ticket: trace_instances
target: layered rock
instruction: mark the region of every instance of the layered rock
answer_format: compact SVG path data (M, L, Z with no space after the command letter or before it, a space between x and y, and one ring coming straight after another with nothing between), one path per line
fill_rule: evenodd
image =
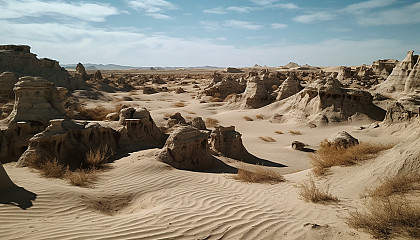
M87 86L85 82L78 78L72 78L68 72L63 68L59 64L57 61L49 59L37 59L36 54L30 53L30 46L18 45L0 45L0 73L6 71L13 72L17 77L32 76L41 77L49 81L54 83L55 86L65 87L70 90L79 89L85 89Z
M243 108L259 108L264 106L270 103L272 98L268 91L266 89L262 80L261 80L256 72L250 72L247 81L246 89L242 94L232 95L229 100L229 104L235 106Z
M406 80L404 88L404 92L408 93L417 92L417 93L420 92L420 58L418 55L417 57L417 61Z
M206 130L207 128L205 123L201 117L195 117L190 121L192 122L188 122L188 124L200 130Z
M385 59L381 60L378 60L372 63L372 70L376 75L381 77L384 79L386 79L391 73L394 67L397 65L398 61L399 60L391 59Z
M338 74L336 78L341 81L342 80L349 79L347 78L352 78L353 76L351 67L341 66L339 69Z
M418 116L419 115L415 113L406 109L405 108L401 103L397 102L396 102L389 106L388 108L385 116L384 123L389 125L395 123L407 122L414 118Z
M211 96L217 98L225 99L228 95L233 94L238 94L244 92L245 88L245 86L238 81L229 77L226 78L218 82L216 82L212 84L208 87L203 90L202 94L206 95L207 96Z
M162 150L158 155L157 159L179 169L201 171L209 170L214 166L215 162L212 156L208 143L208 139L209 133L202 131L190 126L179 126L168 138Z
M287 77L287 79L280 85L276 99L278 101L289 97L297 93L303 89L303 88L300 83L300 81L295 78L294 75L290 75L292 76Z
M78 75L85 81L90 79L90 77L87 73L85 69L85 68L82 63L79 62L76 66L76 74Z

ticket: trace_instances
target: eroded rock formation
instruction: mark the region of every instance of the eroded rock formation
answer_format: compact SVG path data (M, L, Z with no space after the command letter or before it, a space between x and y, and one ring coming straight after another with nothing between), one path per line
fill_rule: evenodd
M325 143L326 144L339 148L346 148L359 144L359 143L358 139L355 138L345 131L341 131L329 137Z
M10 188L15 187L15 185L10 178L5 170L3 166L0 161L0 191L9 189Z
M300 81L296 79L294 75L290 75L280 86L278 90L278 94L277 95L276 100L281 100L289 97L297 93L303 89L303 88L300 83Z
M13 89L18 80L14 73L10 72L4 72L0 74L0 103L6 103L14 99L14 93Z
M210 150L208 142L208 138L209 134L205 131L201 131L191 126L179 126L168 138L163 149L158 155L157 159L179 169L201 171L209 170L213 167L215 163Z
M228 95L233 94L238 94L244 92L246 86L242 84L238 81L228 76L228 77L220 81L216 82L212 84L208 87L203 90L203 94L207 96L211 96L216 98L225 99ZM217 79L218 75L216 75L215 79Z
M235 126L226 127L220 126L216 126L214 131L212 131L210 145L213 150L217 152L222 154L227 157L242 161L248 160L250 157L250 155L244 146L242 142L241 134L235 130Z

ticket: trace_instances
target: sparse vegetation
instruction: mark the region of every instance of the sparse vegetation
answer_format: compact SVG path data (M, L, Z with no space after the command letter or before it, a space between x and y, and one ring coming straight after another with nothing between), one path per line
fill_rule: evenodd
M207 127L213 127L217 125L218 125L219 121L217 119L211 118L206 118L205 121Z
M76 106L76 111L80 113L78 114L88 120L96 120L98 121L105 120L108 114L117 112L117 113L126 106L122 104L119 104L112 108L113 109L108 109L101 106L97 106L93 108L87 108L81 105Z
M373 190L368 191L368 196L376 198L381 197L386 197L397 194L405 194L411 191L416 190L420 190L420 175L399 175L391 178L386 178L381 184Z
M224 100L218 97L210 97L209 101L212 102L223 102Z
M358 162L374 157L379 152L393 147L393 144L376 144L364 142L347 148L342 148L338 147L328 144L327 140L323 140L320 145L320 149L315 152L310 154L310 162L313 168L313 172L318 175L324 174L326 170L333 166L337 166L341 165L346 166L352 165Z
M259 119L263 119L266 117L264 115L260 114L256 115L256 118Z
M281 131L274 131L274 133L279 134L285 134Z
M329 186L328 186L324 189L319 189L321 188L317 187L313 179L309 179L304 181L297 185L299 189L299 194L303 200L312 202L317 203L338 202L338 198L334 196L329 193Z
M372 198L367 204L367 209L363 212L356 211L350 213L350 217L347 219L347 223L354 228L360 228L364 229L370 233L376 238L380 238L387 239L396 236L409 237L419 239L420 237L420 207L418 202L412 201L400 195L392 197L390 196L377 198L377 197Z
M291 130L289 130L289 133L293 135L301 135L303 134L299 131Z
M266 142L276 142L276 140L274 138L270 137L261 137L261 136L258 138Z
M253 121L253 119L248 116L244 116L243 119L245 119L247 121Z
M91 169L77 169L73 172L68 170L64 176L68 180L71 185L85 187L97 180L97 169L93 168Z
M38 169L43 176L49 178L63 178L63 177L68 169L69 168L66 169L63 165L58 162L57 158L53 158L43 162L37 163L31 166L37 169Z
M176 107L185 107L185 104L182 102L178 102L173 105Z
M244 182L257 183L270 183L272 184L286 181L284 177L275 171L262 166L255 167L252 172L251 170L245 169L243 169L247 167L243 166L242 167L244 168L239 168L237 173L233 178L240 181Z
M107 163L111 157L115 155L115 151L106 144L95 149L91 149L86 153L85 160L89 167L92 168L99 168L103 166L103 164Z

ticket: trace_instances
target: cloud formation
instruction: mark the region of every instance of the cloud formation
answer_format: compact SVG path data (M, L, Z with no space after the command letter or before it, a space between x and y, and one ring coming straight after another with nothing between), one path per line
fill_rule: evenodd
M143 13L147 16L149 16L158 19L171 19L171 17L165 14L164 13L168 10L173 10L177 9L176 5L170 2L163 0L137 0L133 1L128 1L128 6L139 12Z

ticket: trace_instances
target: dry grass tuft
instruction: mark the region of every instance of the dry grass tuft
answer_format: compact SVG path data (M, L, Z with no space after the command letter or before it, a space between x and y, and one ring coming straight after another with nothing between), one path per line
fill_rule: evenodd
M260 114L256 115L257 120L258 119L262 119L261 120L265 118L265 116L261 114Z
M362 212L357 211L350 213L350 217L347 219L347 223L354 228L361 228L372 234L376 238L386 239L397 236L406 237L410 237L416 239L420 239L420 207L418 203L413 201L411 201L399 195L393 197L373 198L371 200L367 205L366 211Z
M101 146L96 149L95 150L91 149L86 153L85 160L89 167L92 168L101 168L104 164L108 162L110 158L111 158L115 155L115 151L106 144L107 145Z
M248 116L244 116L243 119L245 119L247 121L253 121L253 119Z
M66 168L62 165L59 162L57 158L51 158L53 159L48 159L47 161L40 163L34 166L33 164L32 166L39 170L41 174L45 177L50 178L63 178L66 172Z
M65 175L65 177L69 182L71 184L75 186L85 187L94 182L97 180L97 170L94 168L90 169L78 169L73 172L71 171L67 171Z
M324 174L327 169L333 166L349 166L361 161L366 160L375 156L381 151L392 148L394 146L391 144L375 144L364 142L360 142L360 144L356 145L346 148L338 148L334 146L328 144L326 140L323 140L320 145L320 149L315 152L310 154L310 162L313 168L313 172L318 175Z
M312 202L317 203L338 202L338 198L334 196L329 193L329 187L328 185L325 189L321 189L317 187L313 179L309 179L297 185L299 189L299 194L303 200Z
M276 142L276 140L274 138L270 137L262 137L260 136L259 138L264 141L267 142Z
M185 104L182 102L178 102L174 104L174 107L185 107Z
M303 134L299 131L289 130L289 133L293 135L301 135Z
M212 97L208 100L211 102L223 102L224 100L218 97Z
M258 167L253 170L255 171L250 171L243 169L238 169L238 173L233 178L236 180L244 182L257 183L270 183L272 184L286 181L284 177L276 172L270 169L265 168L261 166Z
M217 119L211 118L206 118L205 121L207 127L213 127L217 125L218 125L219 121Z
M285 134L283 132L279 131L274 131L274 133L279 134Z
M386 178L379 186L372 190L368 192L367 196L375 198L387 197L393 195L400 194L405 194L411 191L416 190L420 190L420 175L399 175L391 178Z

